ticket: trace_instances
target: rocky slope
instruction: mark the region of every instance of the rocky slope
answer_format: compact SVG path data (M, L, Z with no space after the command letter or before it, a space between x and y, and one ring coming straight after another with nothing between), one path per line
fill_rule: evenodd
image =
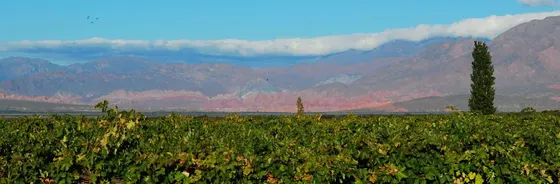
M54 71L62 69L63 67L42 59L31 58L19 57L10 57L8 58L0 59L0 81L4 81L27 76L44 72Z
M560 17L550 17L543 20L537 20L519 25L495 38L489 45L494 65L496 80L496 90L498 94L503 95L531 97L551 97L559 95L559 91L551 89L547 86L558 84L560 80L560 73L558 69L560 65L560 39ZM416 57L401 61L396 64L381 68L375 72L365 76L353 83L355 85L365 87L369 89L380 88L386 90L404 92L437 92L444 95L463 94L469 94L469 89L472 58L471 54L474 40L467 39L435 45L421 53Z

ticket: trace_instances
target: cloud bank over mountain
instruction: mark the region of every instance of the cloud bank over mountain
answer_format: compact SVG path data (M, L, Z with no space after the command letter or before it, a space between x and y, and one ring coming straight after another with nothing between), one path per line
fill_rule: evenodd
M252 41L232 39L222 40L157 40L153 41L143 40L121 40L117 39L93 38L81 40L48 40L32 41L28 40L0 43L0 52L15 52L31 54L42 54L59 55L70 58L91 59L120 55L128 55L149 56L158 55L178 59L190 57L194 54L205 54L221 56L255 57L260 56L315 56L329 54L353 49L360 50L370 50L393 40L419 41L435 37L463 37L486 38L491 39L511 28L525 22L560 15L560 11L518 14L512 15L494 15L487 17L466 19L450 24L426 25L422 24L415 27L392 29L377 33L365 33L346 35L338 35L310 38L281 38L273 40ZM524 0L524 1L535 5L536 1Z

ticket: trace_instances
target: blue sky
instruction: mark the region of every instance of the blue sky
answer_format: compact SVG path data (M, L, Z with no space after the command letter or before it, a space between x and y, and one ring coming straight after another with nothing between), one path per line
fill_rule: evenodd
M271 0L267 1L247 0L173 0L162 1L144 0L128 1L104 0L88 1L66 0L47 1L43 0L0 0L2 7L0 14L0 57L11 55L15 53L65 56L67 60L81 60L118 53L124 54L158 52L158 54L174 52L179 57L186 57L193 51L210 54L241 55L322 55L352 49L368 50L395 39L402 39L415 41L438 36L468 36L492 38L514 26L527 21L560 14L554 6L530 6L526 4L546 4L546 0L394 0L390 1L370 0L337 1L329 0ZM100 18L93 24L88 23L87 16ZM21 42L28 39L32 42ZM89 56L80 58L83 54Z
M411 27L420 24L448 24L465 18L480 18L493 15L516 14L530 12L552 11L552 7L528 7L514 0L458 0L454 1L442 0L395 0L391 1L369 0L336 1L332 0L219 0L177 0L157 1L149 0L125 1L105 0L87 1L65 0L48 1L32 0L20 0L14 1L2 0L2 11L0 11L0 31L0 41L37 40L73 40L100 37L110 39L131 39L154 40L161 39L172 40L176 39L209 40L224 39L263 40L281 38L304 37L304 38L343 34L379 32L389 28ZM101 18L98 22L90 25L86 19L88 15Z

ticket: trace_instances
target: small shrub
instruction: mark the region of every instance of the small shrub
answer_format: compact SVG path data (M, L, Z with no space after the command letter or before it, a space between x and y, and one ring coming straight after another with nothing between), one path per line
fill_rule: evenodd
M303 103L300 96L299 98L298 96L297 100L296 105L297 103L297 114L299 115L303 115L304 113L304 107Z
M530 107L526 107L519 112L523 113L536 113L537 112L534 108L529 106Z
M456 112L460 111L459 110L456 106L448 106L447 105L446 110Z

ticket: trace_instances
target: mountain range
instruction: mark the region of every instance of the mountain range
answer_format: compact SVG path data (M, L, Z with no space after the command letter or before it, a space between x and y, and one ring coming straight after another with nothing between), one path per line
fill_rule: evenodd
M461 96L460 98L441 98L433 104L448 104L440 99L454 99L455 103L469 94L473 43L475 39L439 37L417 42L397 40L368 51L353 50L317 57L302 57L289 66L253 68L245 65L217 62L225 59L216 58L217 63L202 62L190 59L191 63L161 61L156 58L131 56L113 57L65 66L54 64L44 59L20 57L11 57L0 59L0 99L20 100L63 103L95 104L103 99L123 107L144 110L234 111L285 112L296 112L295 102L298 95L302 98L306 111L337 111L357 109L365 109L375 111L421 111L424 103L426 108L433 102L424 97ZM487 40L492 56L496 80L496 94L501 96L495 103L501 104L530 99L548 102L530 104L539 109L559 108L560 100L560 17L549 17L542 20L535 20L518 25L491 40ZM508 105L506 110L517 111L522 106ZM278 56L277 61L282 60L283 56ZM402 105L410 102L416 105ZM276 60L268 57L268 61Z

